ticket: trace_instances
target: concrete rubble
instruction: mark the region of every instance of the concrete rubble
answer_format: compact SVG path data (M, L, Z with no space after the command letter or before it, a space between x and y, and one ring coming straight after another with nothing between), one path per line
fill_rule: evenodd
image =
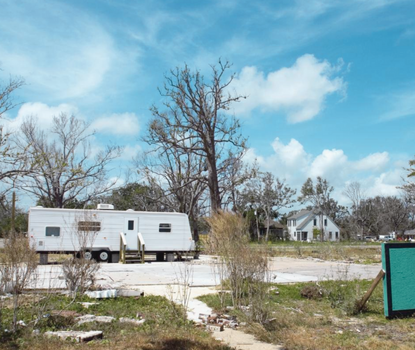
M76 318L77 323L78 325L91 322L108 323L110 323L115 320L115 318L110 316L97 316L89 314L87 315L83 315Z
M225 326L227 328L236 329L239 325L235 316L232 316L225 314L220 315L216 314L199 314L199 319L201 320L201 324L205 325L207 330L215 332L216 331L224 331Z
M64 340L68 339L77 341L78 342L87 342L96 339L102 339L103 335L103 331L91 331L87 332L77 331L58 331L56 332L46 332L43 334L47 337L55 337L53 336L60 338Z
M99 299L112 298L116 298L117 296L117 290L115 289L108 289L110 290L93 291L89 291L85 292L86 295L91 298Z
M137 319L127 318L121 317L119 320L119 322L124 323L130 323L134 324L139 325L143 324L145 321L145 319Z

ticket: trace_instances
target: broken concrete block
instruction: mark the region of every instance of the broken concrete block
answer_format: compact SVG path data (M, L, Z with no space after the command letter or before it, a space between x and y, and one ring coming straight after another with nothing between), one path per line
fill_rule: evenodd
M207 323L206 328L209 331L213 331L211 332L217 331L221 332L225 330L224 329L223 325L212 324L208 324Z
M91 298L101 299L106 298L113 298L117 297L117 290L113 289L109 290L97 291L89 291L85 292L86 295Z
M80 303L83 307L88 309L91 306L95 305L99 305L99 303L95 302L79 302L79 305Z
M121 317L119 320L119 322L124 323L134 323L132 324L140 325L144 323L145 321L145 319L136 320L138 319L127 318Z
M87 332L75 331L59 331L55 332L45 332L44 335L48 337L50 337L55 336L64 340L69 339L74 340L78 342L87 342L96 339L102 339L103 335L103 331L91 331Z
M115 318L110 316L102 316L88 315L84 315L76 318L77 322L79 325L84 323L95 322L106 323L110 323L115 320Z
M144 291L140 290L129 290L125 289L123 290L118 290L117 296L127 297L140 297L144 296Z

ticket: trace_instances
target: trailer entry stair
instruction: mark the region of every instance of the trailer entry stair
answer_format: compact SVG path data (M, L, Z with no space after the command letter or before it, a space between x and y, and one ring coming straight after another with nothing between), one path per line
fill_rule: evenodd
M137 249L128 249L127 243L123 232L120 232L120 262L125 264L126 263L145 263L145 242L142 234L138 231L137 238Z

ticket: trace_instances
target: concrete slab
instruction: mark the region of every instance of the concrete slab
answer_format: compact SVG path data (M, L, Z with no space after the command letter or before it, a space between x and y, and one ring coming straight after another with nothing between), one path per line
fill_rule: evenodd
M64 340L69 339L76 340L74 341L81 342L87 342L96 339L100 339L104 336L102 331L91 331L87 332L73 331L58 331L56 332L45 332L44 335L48 337L52 337L55 336Z
M190 273L188 284L194 287L198 286L213 287L219 283L219 278L213 271L212 265L216 262L212 257L205 256L200 260L189 263L185 262L155 262L143 264L128 265L120 264L102 264L97 275L97 283L103 286L120 289L133 289L156 285L173 285L181 282L184 273ZM381 268L381 264L364 265L335 262L320 261L280 257L271 259L270 263L271 275L271 281L277 283L288 283L313 281L343 277L351 278L374 279ZM30 288L51 289L65 288L65 283L60 265L38 266L36 277L32 281Z

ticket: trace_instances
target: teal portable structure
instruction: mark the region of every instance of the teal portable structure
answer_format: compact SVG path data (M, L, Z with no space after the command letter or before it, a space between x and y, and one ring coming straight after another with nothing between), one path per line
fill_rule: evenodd
M388 318L411 316L415 314L415 243L382 243L382 266L385 272L383 284L384 288L384 314Z

